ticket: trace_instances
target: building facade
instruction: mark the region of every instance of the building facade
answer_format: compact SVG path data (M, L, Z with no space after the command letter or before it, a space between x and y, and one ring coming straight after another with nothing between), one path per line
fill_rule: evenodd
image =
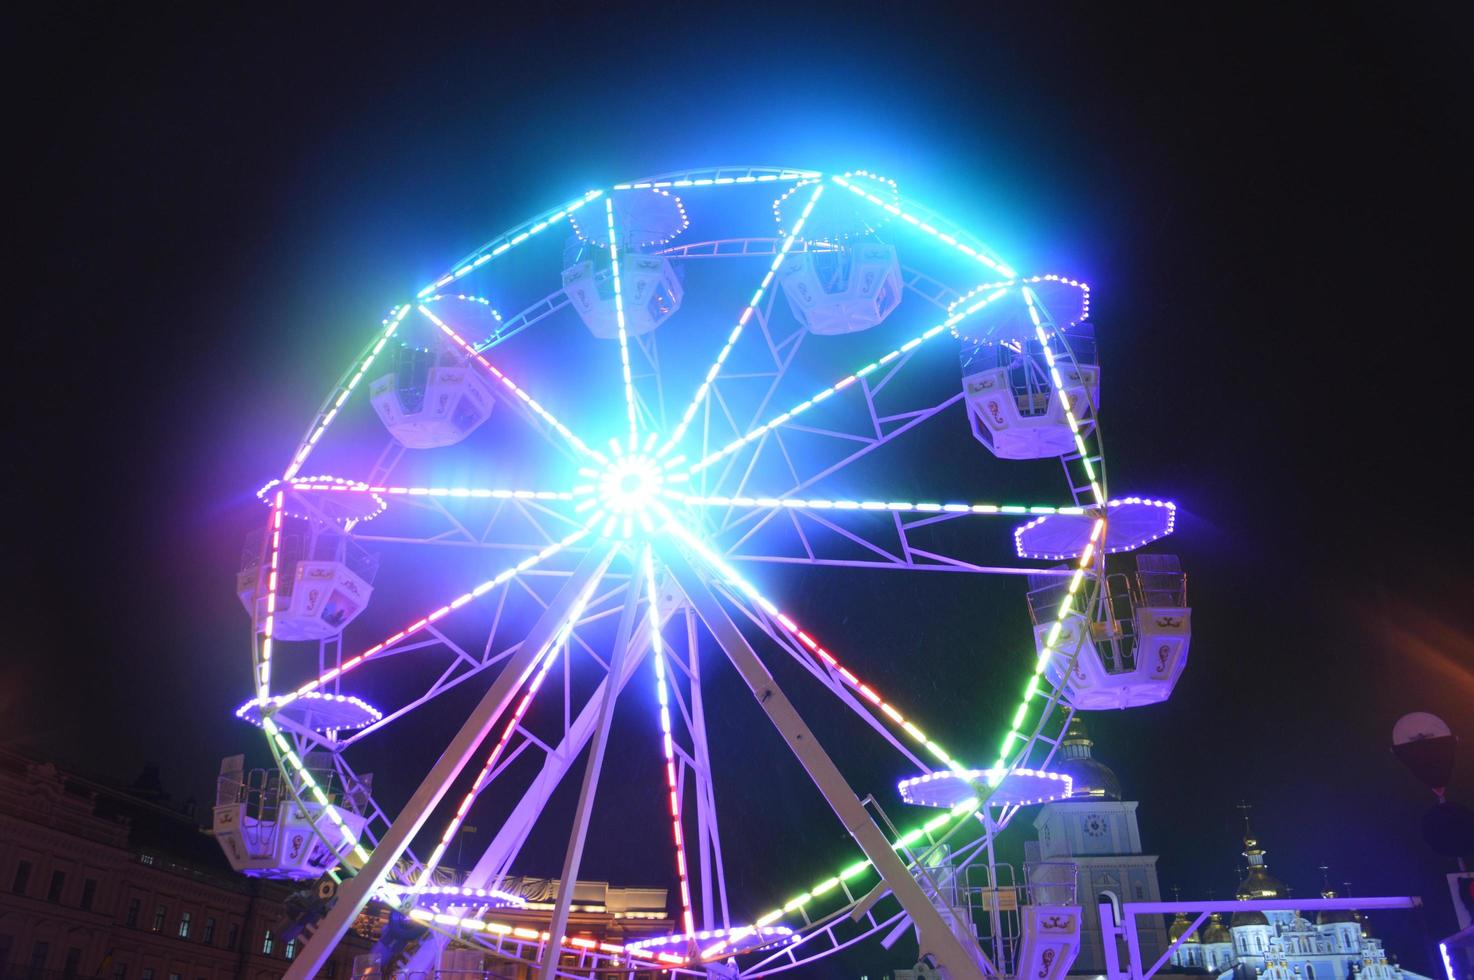
M163 804L157 794L108 787L0 749L0 978L106 978L112 980L263 980L281 977L298 946L278 939L284 901L292 885L243 878L230 870L216 845L191 814ZM352 934L321 973L324 978L348 977L354 956L370 949L368 939Z
M1339 910L1321 911L1311 920L1289 906L1284 911L1246 911L1234 913L1226 926L1218 913L1199 934L1188 935L1173 952L1172 963L1179 968L1206 972L1225 980L1421 980L1419 976L1391 962L1380 940L1372 936L1359 913ZM1289 889L1269 872L1265 852L1246 820L1244 846L1247 869L1235 892L1239 901L1289 899ZM1180 912L1168 928L1172 939L1185 935L1192 924ZM1337 896L1327 883L1320 894L1327 899Z

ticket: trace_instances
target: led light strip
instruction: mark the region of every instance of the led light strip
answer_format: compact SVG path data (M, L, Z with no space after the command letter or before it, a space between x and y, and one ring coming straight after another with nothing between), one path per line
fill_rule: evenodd
M1105 517L1097 517L1089 539L1070 578L1066 594L1047 633L1043 649L1038 652L1033 671L1011 724L1010 728L1001 745L998 758L992 769L1007 771L1006 761L1014 741L1021 738L1020 730L1027 717L1030 703L1040 689L1040 678L1053 656L1066 619L1073 610L1075 596L1085 579L1086 573L1103 538L1106 524Z
M383 719L383 712L356 696L335 694L320 692L314 692L303 696L302 700L315 700L353 704L364 711L369 719L357 725L346 726L342 729L363 727ZM260 722L256 719L248 716L252 708L260 709L263 704L268 704L275 708L285 703L276 698L265 702L258 699L252 699L242 704L235 712L235 717L248 723L260 726Z
M405 303L383 321L385 329L379 338L370 349L348 381L343 385L328 411L324 414L314 429L300 447L282 476L284 481L295 477L328 427L336 417L343 405L369 369L376 358L397 330L412 307Z
M499 488L461 487L454 488L430 487L381 486L358 483L320 483L321 478L304 478L288 483L293 489L307 491L341 492L358 493L479 499L527 499L568 501L573 499L573 493L568 491L518 490Z
M418 310L455 342L470 357L478 362L541 418L580 451L604 464L609 461L602 454L590 448L560 421L498 369L478 351L424 305L420 305Z
M257 682L257 697L262 704L270 703L270 670L277 596L284 492L279 489L273 499L270 523L271 537L267 593L267 612L262 632L262 642L258 645ZM368 855L299 756L269 715L263 714L260 725L268 735L278 767L283 757L290 763L302 785L310 791L352 851L360 860L367 861ZM316 826L320 816L312 820L314 832L319 834L335 853L341 855L338 845L331 844ZM287 791L300 804L300 794L287 779Z
M906 212L894 204L889 203L853 183L842 176L834 175L829 178L834 182L904 221L983 265L1008 278L1014 278L1018 275L1010 266L979 251ZM857 172L856 176L870 176L862 172Z
M949 304L949 312L979 293L998 288L1010 288L1035 284L1043 282L1057 282L1077 288L1081 291L1081 305L1078 315L1067 323L1067 329L1087 320L1090 314L1090 286L1084 282L1056 274L1045 274L978 285ZM954 327L951 332L957 339L976 343L990 341L988 337L977 338L963 334Z
M637 247L645 247L666 245L688 228L690 223L688 214L680 197L671 194L667 191L652 189L652 193L669 199L674 203L679 220L679 227L675 228L667 237L631 243ZM602 247L587 234L574 216L570 215L569 222L575 236L584 243L596 247ZM627 190L632 188L616 186L615 190Z
M409 914L411 918L423 923L443 925L478 932L486 932L501 936L538 942L546 942L550 937L550 933L504 923L435 912L425 909L414 909ZM653 954L618 944L592 940L585 937L566 937L562 938L562 945L592 952L596 951L619 956L636 957L647 961L683 965L687 959L669 954Z
M1024 286L1022 290L1030 317L1043 353L1056 394L1062 405L1066 420L1070 428L1097 507L1106 507L1106 500L1104 490L1090 460L1090 454L1084 441L1079 422L1074 414L1039 312L1032 288Z
M803 209L792 231L785 239L773 259L768 270L738 320L672 434L656 455L661 458L679 443L700 407L707 397L712 384L773 280L780 266L787 257L824 190L825 184L819 183Z
M284 491L279 490L273 495L269 522L270 542L266 604L266 615L261 632L262 638L258 648L257 677L257 699L263 703L270 701L270 672L273 650L275 617L278 594ZM259 573L257 583L259 589Z
M657 603L657 591L651 547L647 546L644 555L644 565L649 606L651 646L656 676L656 688L672 828L682 905L684 925L687 935L695 932L688 867L680 809L669 708L669 694L664 660L665 656Z
M861 501L838 499L818 499L684 494L674 490L664 490L663 495L669 499L691 506L742 507L829 510L975 514L996 515L1051 515L1078 516L1085 514L1085 507L1070 506L946 503L879 501Z
M940 771L900 781L896 787L903 801L909 804L927 806L937 805L920 799L911 793L912 787L943 779L953 779L959 777L966 784L984 781L993 786L999 786L1007 776L1013 775L1064 783L1062 792L1054 795L1045 795L1032 799L1007 801L1008 806L1022 806L1068 798L1073 794L1073 779L1067 774L1022 767L1017 767L1012 770L970 770L958 773Z
M782 210L789 199L805 187L817 182L822 186L822 177L817 177L812 180L801 181L772 202L772 211L780 236L785 234ZM894 197L896 194L896 185L894 181L877 175L865 174L871 179L877 182L888 185ZM852 237L852 233L846 232L836 237L831 237L824 239L824 243L837 247L838 242L847 240ZM855 174L846 174L846 178Z
M628 340L622 288L619 253L614 218L612 198L606 198L606 206L608 234L618 339L622 366L623 382L629 430L629 450L633 453L638 443L638 432L635 399L628 345Z
M521 908L530 906L525 898L499 889L473 888L461 886L446 886L410 887L384 882L376 890L378 897L395 905L403 896L410 895L418 899L426 899L428 904L432 904L438 899L453 899L446 904L460 906L477 905L500 908L510 907Z
M446 294L439 293L426 297L421 300L427 305L451 299L474 303L486 307L494 319L499 323L503 320L501 313L496 309L488 298L477 295L467 294Z
M617 184L612 189L619 190L642 189L673 187L717 186L737 184L765 183L779 181L802 180L823 177L818 171L785 171L778 174L747 175L736 177L725 177L647 181Z
M528 666L512 690L520 690L531 675L536 672L486 761L449 822L429 858L423 866L415 888L419 891L428 885L429 879L489 778L493 769L534 699L559 651L564 648L577 621L584 611L615 552L611 550L596 573L575 601L551 641Z
M1174 502L1134 496L1109 500L1106 507L1113 509L1123 505L1141 505L1167 509L1166 523L1162 531L1117 547L1110 547L1108 542L1104 553L1113 554L1135 550L1174 532L1177 506ZM1015 550L1019 557L1040 560L1065 560L1076 557L1072 554L1061 554L1027 551L1023 543L1023 535L1028 531L1047 522L1047 516L1037 518L1019 526L1014 532ZM1080 514L1084 512L1082 508L1075 508L1073 514Z
M593 190L528 226L520 232L507 234L484 245L465 260L456 268L434 283L423 288L417 295L417 299L423 299L448 284L462 278L485 263L527 240L603 194L602 190Z
M867 684L862 681L739 573L710 548L672 518L670 528L731 584L740 590L772 617L787 631L837 673L851 687L940 762L955 772L964 772L964 767Z
M928 329L895 349L841 380L705 457L691 466L690 473L696 473L734 453L772 429L781 425L902 355L907 353L1006 294L1006 290L1000 289Z
M292 692L277 699L279 704L286 704L300 697L307 696L324 685L342 676L411 635L425 628L439 619L577 542L591 533L586 529L580 528L529 557L506 569L382 641L303 685Z

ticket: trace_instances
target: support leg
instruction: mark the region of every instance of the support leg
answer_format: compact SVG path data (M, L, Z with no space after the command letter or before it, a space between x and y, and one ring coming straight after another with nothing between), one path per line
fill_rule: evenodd
M521 685L524 674L531 670L578 604L579 597L601 574L613 552L591 549L543 613L516 654L508 662L374 850L369 860L355 877L343 883L334 906L325 915L284 974L284 980L307 980L314 978L376 889L469 761L497 719L507 709Z
M590 817L594 801L619 688L618 684L606 684L599 707L599 722L590 751L559 882L558 892L540 972L541 980L553 980L556 974L571 905L574 895ZM610 659L610 677L618 677L629 650L640 591L632 582L627 594Z
M951 980L983 977L982 956L974 941L971 949L955 934L885 838L837 768L687 557L672 550L662 557L697 612L828 803L887 884L917 927L922 957L931 956Z

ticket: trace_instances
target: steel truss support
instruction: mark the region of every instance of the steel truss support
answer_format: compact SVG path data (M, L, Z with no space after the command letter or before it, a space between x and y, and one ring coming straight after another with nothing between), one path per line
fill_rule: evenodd
M558 893L540 973L542 980L553 980L556 973L571 904L574 896L590 818L596 794L615 706L619 691L616 685L606 685L598 702L598 723L586 767L562 868ZM628 591L610 658L610 674L617 676L628 652L640 590L632 586Z
M932 957L951 980L983 977L983 957L974 940L970 947L955 933L898 856L830 758L744 636L687 558L671 549L663 556L674 578L694 608L825 799L916 925L921 957Z
M578 714L566 728L564 736L552 752L546 753L541 768L466 876L465 886L472 888L494 887L507 873L551 795L594 735L601 705L608 691L618 696L649 652L651 623L647 615L634 634L627 654L614 671L603 679ZM445 939L434 937L423 942L405 965L403 972L409 974L433 971ZM661 619L669 618L675 603L673 589L661 588L657 601Z
M284 975L284 980L307 980L314 978L343 936L477 750L497 720L509 707L522 683L575 610L579 597L606 567L613 551L590 550L535 624L515 656L506 665L381 840L360 872L341 886L335 905L328 911Z

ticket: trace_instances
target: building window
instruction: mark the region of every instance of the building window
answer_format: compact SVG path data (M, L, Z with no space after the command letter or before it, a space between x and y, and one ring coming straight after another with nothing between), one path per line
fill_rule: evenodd
M189 938L191 929L192 915L191 911L182 911L179 924L178 935L182 938Z
M46 963L49 956L49 944L44 942L35 942L32 947L32 952L30 964L30 969L34 972L39 973L45 969Z
M60 903L66 880L66 874L62 871L54 871L51 877L47 898L48 902Z
M1313 964L1307 963L1306 966L1306 976L1307 980L1315 980L1316 974Z
M263 955L271 955L274 948L274 939L271 930L268 929L264 932L264 936L261 951Z
M156 932L160 932L165 922L167 909L165 905L161 904L156 906L152 929Z
M94 903L97 885L97 880L90 878L84 879L80 900L80 908L85 911L91 911Z
M297 948L297 942L295 938L286 943L284 950L284 955L287 960L293 960L295 956Z
M129 901L127 909L125 921L125 925L130 928L137 928L141 903L139 898L134 898Z
M147 854L140 854L139 858L141 863L147 865L155 865L155 860L154 856Z
M140 980L154 980L154 972L152 968L143 968L141 972Z
M236 950L238 944L239 932L239 926L235 923L231 923L228 930L226 948L232 951Z
M14 893L23 895L27 893L28 885L32 870L32 863L22 859L17 865L12 887Z
M126 980L127 976L127 964L115 964L113 971L112 980Z
M336 977L337 965L335 960L330 959L324 964L322 976L327 980L332 980Z
M216 927L216 920L212 917L207 917L203 928L202 941L206 944L212 944L214 940L214 936Z
M81 948L77 947L68 948L63 970L63 977L67 980L77 977L80 967L80 963L82 952Z
M181 980L181 975L178 973L169 973L169 980Z

